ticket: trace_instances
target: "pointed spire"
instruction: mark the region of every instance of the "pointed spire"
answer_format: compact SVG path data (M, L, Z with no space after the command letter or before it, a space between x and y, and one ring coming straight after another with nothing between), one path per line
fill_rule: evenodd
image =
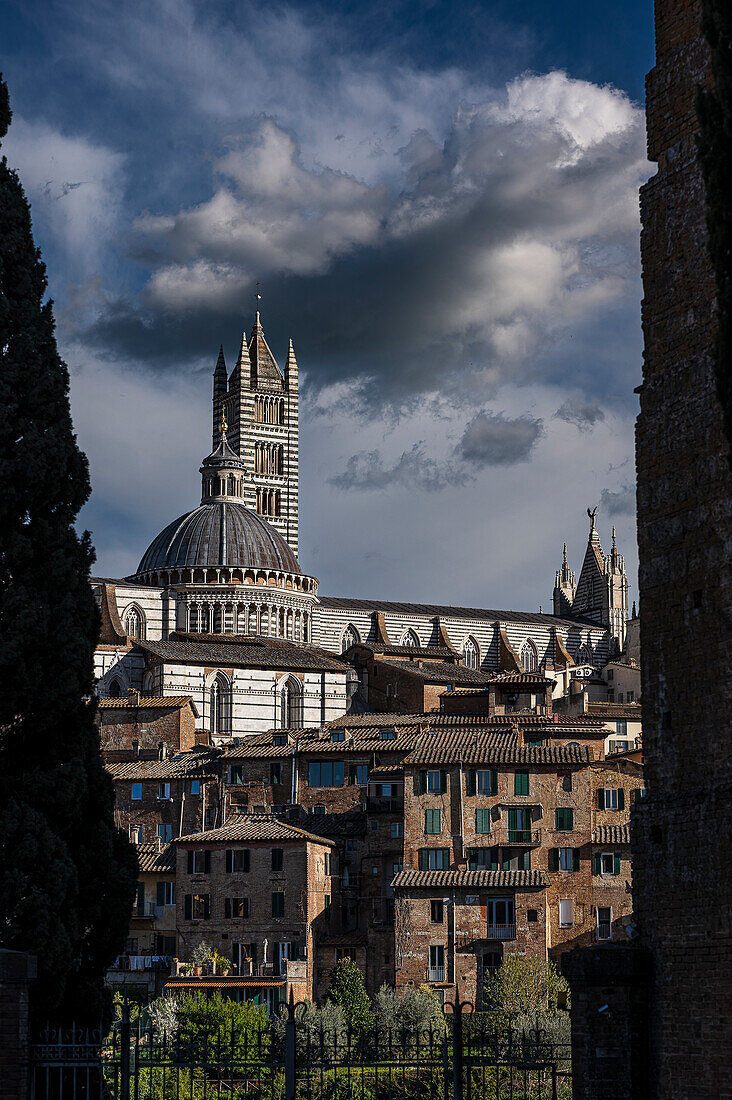
M248 388L249 378L251 366L248 346L246 332L243 332L240 348L236 363L229 380L231 387L237 387Z
M293 342L290 338L285 367L285 382L288 390L297 385L298 373L298 367L295 355Z
M613 524L612 531L612 548L616 550L616 529L614 525Z
M220 345L218 357L214 372L214 380L213 389L215 397L225 394L227 389L227 373L223 345Z
M563 566L568 566L567 549L567 545L566 540L563 545Z

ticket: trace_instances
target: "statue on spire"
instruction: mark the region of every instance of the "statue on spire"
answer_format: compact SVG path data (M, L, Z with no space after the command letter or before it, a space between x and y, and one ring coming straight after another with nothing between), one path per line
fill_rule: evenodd
M595 522L596 516L598 509L596 505L594 509L587 508L587 514L590 519L590 534L595 530Z
M227 423L225 410L222 407L222 411L220 423L220 434L224 437L228 429L228 423Z

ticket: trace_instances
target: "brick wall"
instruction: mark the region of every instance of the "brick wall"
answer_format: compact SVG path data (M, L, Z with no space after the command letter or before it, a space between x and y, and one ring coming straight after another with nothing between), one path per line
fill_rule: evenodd
M702 33L702 0L656 0L656 63L647 80L648 153L659 169L641 193L645 347L641 409L637 427L638 518L640 569L643 731L649 797L634 813L634 891L640 931L653 956L651 1097L687 1097L691 1080L697 1098L732 1094L732 1062L729 1058L729 1023L732 1016L732 930L726 884L732 839L729 794L732 783L732 757L725 731L731 707L732 631L730 621L732 582L730 567L732 481L714 375L715 283L708 255L704 189L697 157L696 89L710 80L708 47Z
M164 780L170 784L170 798L161 798L158 793L161 779L115 780L115 817L117 826L129 834L131 828L142 828L142 834L137 843L154 843L158 838L157 825L168 825L170 829L170 839L199 831L204 827L204 802L208 828L220 823L218 779L199 779L199 794L192 794L192 777L181 779ZM139 799L132 799L133 784L139 784L143 796Z
M101 748L113 758L121 758L112 754L131 753L133 740L137 742L141 753L152 750L157 752L161 743L170 755L193 748L196 742L195 725L197 721L189 702L179 707L154 708L147 706L139 707L131 699L128 706L106 705L102 701L99 712Z

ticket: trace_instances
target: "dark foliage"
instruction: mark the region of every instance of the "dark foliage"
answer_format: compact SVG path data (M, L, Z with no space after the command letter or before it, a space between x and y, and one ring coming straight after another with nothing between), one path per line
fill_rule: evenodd
M711 51L711 64L714 88L699 91L697 109L700 122L699 153L705 183L707 202L707 222L710 240L710 251L716 279L718 300L718 329L716 353L716 380L728 441L732 444L732 115L732 8L728 0L703 0L704 29ZM732 465L732 448L728 456Z
M68 371L57 350L51 301L44 302L47 284L45 267L33 240L29 207L20 182L3 157L0 161L0 619L0 941L4 947L36 953L40 972L33 990L33 1018L97 1023L109 1006L103 987L104 972L125 941L137 875L135 851L114 825L112 783L102 767L93 698L93 653L99 630L99 614L88 582L93 553L88 532L79 538L73 524L90 491L87 461L77 446L70 415ZM7 86L0 77L0 139L6 135L11 119Z

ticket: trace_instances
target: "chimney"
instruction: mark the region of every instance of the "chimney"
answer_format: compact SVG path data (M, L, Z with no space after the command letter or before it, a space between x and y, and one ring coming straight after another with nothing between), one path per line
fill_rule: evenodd
M129 705L134 706L139 706L140 700L140 692L133 688L128 688L127 697L127 701Z

